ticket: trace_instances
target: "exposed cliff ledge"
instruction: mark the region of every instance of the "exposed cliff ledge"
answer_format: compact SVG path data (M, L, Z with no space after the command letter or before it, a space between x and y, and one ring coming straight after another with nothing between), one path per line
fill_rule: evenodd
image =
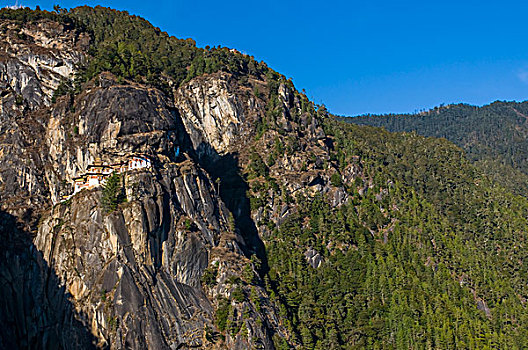
M205 330L214 330L214 311L220 295L228 298L231 292L240 286L231 280L247 265L251 266L239 247L245 241L229 223L229 212L217 194L209 176L184 152L176 163L173 150L177 147L195 152L193 145L186 142L197 134L188 134L179 124L178 112L159 91L138 85L120 85L109 75L102 75L96 83L76 98L71 109L63 98L53 110L46 128L48 153L41 156L47 160L46 176L53 199L68 189L70 180L96 157L111 161L113 157L139 152L151 155L155 169L146 172L138 171L127 173L124 180L128 201L112 214L105 214L99 205L100 191L83 192L73 197L69 203L56 206L41 224L35 242L74 298L74 305L91 319L92 330L103 344L110 344L118 348L130 345L135 348L149 347L206 346ZM226 339L226 345L245 349L248 340L271 348L271 332L281 331L273 307L267 301L267 312L258 312L251 302L233 303L233 322L245 322L251 331L250 337L243 339L238 335ZM208 299L202 287L201 276L209 265L217 269L216 291ZM247 293L254 289L266 301L266 295L262 287L247 285ZM242 320L243 309L253 310L254 316ZM220 113L219 120L227 117Z
M35 70L34 86L20 83L25 75L2 76L3 82L15 81L12 89L16 92L2 100L3 105L13 105L11 112L2 114L3 148L0 154L3 207L20 218L41 216L34 245L43 253L44 260L57 275L58 288L65 288L76 311L85 318L100 346L143 348L164 348L186 346L212 346L212 339L219 346L246 348L251 344L271 348L273 332L282 332L275 310L264 290L250 279L249 283L234 279L245 269L255 270L242 252L244 241L230 221L229 212L217 194L211 177L191 158L205 147L219 152L227 151L241 130L235 128L227 136L223 133L241 120L237 105L241 102L233 96L225 99L226 76L209 77L210 92L219 96L218 104L226 103L230 105L211 117L209 109L204 112L204 119L215 117L218 123L210 125L197 123L194 130L186 114L181 112L158 90L135 84L120 84L110 75L104 74L88 85L75 99L60 97L50 110L44 107L51 100L44 86L52 81L42 79L42 70ZM107 161L135 152L145 153L153 159L154 169L150 172L138 171L127 173L124 180L128 201L112 214L105 213L100 206L100 190L83 191L64 204L49 206L50 202L58 204L61 195L71 193L71 180L85 169L97 156ZM214 320L220 297L228 299L235 290L258 295L259 309L249 300L233 301L228 319L240 329L219 342ZM216 269L217 278L212 289L203 290L201 278L206 268ZM17 95L36 86L43 91L39 98L25 94L29 110L14 101ZM192 94L178 100L182 105L203 104L204 96ZM184 150L176 163L174 150L177 146ZM243 328L248 332L243 338L239 331ZM35 207L43 209L37 213Z
M4 34L3 39L0 43L0 88L5 91L9 91L14 94L31 108L35 108L42 103L49 105L54 92L61 82L66 79L71 79L78 66L83 60L85 51L88 47L91 38L86 34L70 30L63 25L50 21L42 21L22 26L13 22L2 20L0 24L0 29Z
M67 98L62 98L51 112L46 127L46 144L47 154L43 154L53 166L47 168L46 175L53 202L57 203L61 195L71 193L71 179L81 174L96 157L111 163L115 159L136 152L160 158L160 162L170 161L174 154L173 148L177 146L177 131L174 110L170 101L158 91L137 85L118 85L111 75L103 75L97 80L97 84L92 84L71 103Z
M89 36L72 30L52 21L44 20L24 25L13 21L0 20L0 29L2 33L0 43L0 199L0 208L14 215L30 226L35 224L37 208L41 208L49 199L49 188L43 180L46 161L40 157L47 156L47 147L43 144L50 112L44 108L50 104L54 92L63 80L72 78L84 56L89 43Z

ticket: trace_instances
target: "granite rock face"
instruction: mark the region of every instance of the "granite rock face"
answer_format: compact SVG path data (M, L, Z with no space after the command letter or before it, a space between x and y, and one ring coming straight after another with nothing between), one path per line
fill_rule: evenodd
M24 347L23 339L43 347L51 347L57 340L65 348L87 347L94 344L100 347L145 349L150 348L215 347L246 348L250 346L273 347L272 334L283 332L274 308L259 283L243 284L235 279L245 267L256 274L252 263L243 252L244 240L230 220L230 213L216 191L210 176L194 159L203 147L221 150L233 141L231 137L215 140L232 126L222 122L229 117L239 118L236 109L227 108L216 114L218 125L196 124L195 129L184 127L192 125L166 96L158 90L132 83L119 84L111 74L102 74L74 98L62 96L50 107L52 93L63 77L68 79L82 59L82 52L64 50L66 56L58 57L53 49L62 42L60 27L47 38L45 29L36 29L30 46L17 42L8 48L26 53L5 59L1 79L6 92L2 98L0 163L4 169L0 175L0 194L6 217L16 218L19 226L34 236L33 241L27 239L7 245L3 253L0 270L5 278L0 290L9 296L3 306L4 314L28 314L31 305L38 303L49 313L36 308L31 316L15 320L12 327L2 335L3 344L15 344ZM127 201L110 214L101 207L101 188L82 191L66 202L60 202L63 196L72 193L72 179L86 171L96 158L108 163L121 161L134 154L143 154L152 160L153 168L128 172L121 178ZM228 299L234 290L247 294L251 292L259 298L259 309L249 300L232 301L228 321L246 332L230 332L220 341L215 324L215 311L221 298ZM212 288L204 289L201 279L205 269L215 269L217 276ZM222 95L223 77L210 80L210 93ZM5 219L5 235L23 236L10 226ZM27 329L12 339L8 333L18 329ZM34 56L37 41L45 55ZM68 69L56 69L60 58ZM178 99L180 103L189 105L197 101ZM194 141L200 137L204 146L195 145ZM74 46L75 39L61 48ZM28 291L20 296L14 289ZM50 297L50 287L57 295ZM229 103L239 103L232 97ZM211 118L207 110L204 119Z
M89 348L95 345L95 339L84 323L84 315L77 313L66 292L54 270L32 242L40 210L50 205L49 192L45 179L44 163L41 158L46 118L46 106L50 105L53 93L63 79L69 79L84 56L83 51L89 43L88 36L73 32L58 23L47 21L25 26L9 21L0 21L1 36L0 45L0 254L0 325L0 348L37 348L48 349L81 347Z
M225 72L196 78L176 90L174 96L175 105L180 113L185 128L190 137L193 147L201 158L208 157L214 160L221 156L238 151L243 147L244 141L254 132L254 124L259 118L264 107L263 103L256 98L248 87L238 84L235 78Z
M45 349L52 349L95 348L95 338L85 326L85 319L84 315L77 313L64 288L60 284L59 279L42 255L31 242L30 234L16 229L16 218L4 212L0 212L0 296L0 325L0 349L22 349L26 348Z
M72 78L77 67L83 60L91 38L85 33L80 33L70 30L63 25L50 21L43 20L37 23L21 26L9 21L0 21L0 27L4 33L0 45L0 78L2 90L7 91L17 96L21 104L25 104L31 108L35 108L42 104L49 105L54 92L62 81Z
M0 43L0 176L0 187L1 209L30 222L34 217L33 212L49 199L48 187L40 180L44 175L45 164L41 158L49 111L45 108L50 105L54 92L62 82L72 79L77 66L83 62L90 40L89 35L71 30L58 23L45 20L25 25L21 25L13 21L1 20L0 25L2 36Z
M57 203L41 222L34 243L55 270L71 296L76 309L86 315L93 334L97 337L100 346L143 348L213 347L205 333L214 335L214 312L220 296L227 297L239 285L227 281L246 265L251 265L240 245L245 243L236 228L229 225L229 212L217 193L209 174L192 158L196 151L191 141L194 135L187 133L177 109L157 90L135 84L120 85L109 75L101 75L97 83L78 96L70 109L66 98L58 101L49 118L46 129L45 152L42 156L50 166L45 173L51 199ZM153 168L126 172L122 180L127 199L116 212L108 213L101 208L101 188L81 192L65 203L58 203L62 195L71 192L71 180L97 159L111 163L138 153L149 157L153 163ZM254 311L254 317L244 319L253 334L244 340L236 334L224 340L227 347L246 348L250 342L272 348L271 335L280 330L274 308L270 306L267 313ZM217 270L216 294L208 296L201 284L201 276L214 260ZM232 305L234 323L241 316L244 309L257 310L250 301ZM244 287L254 289L266 299L265 291L257 285ZM174 150L178 148L182 151L177 157Z
M0 294L5 297L0 307L0 316L8 326L0 332L0 346L49 348L58 343L61 348L97 347L144 349L217 348L274 348L274 337L296 344L281 320L276 301L267 294L261 268L266 262L265 241L269 236L270 224L279 225L297 210L292 197L324 195L332 199L332 205L339 206L347 200L347 194L329 178L338 172L328 154L332 146L318 120L303 112L301 100L287 85L271 86L262 76L242 80L227 73L215 73L195 78L174 89L171 97L153 87L117 79L109 73L103 73L84 85L80 93L59 97L53 95L61 82L71 79L88 54L89 36L44 19L23 28L9 21L1 22L0 87L0 229L5 238L0 256ZM106 210L102 204L103 187L85 190L64 201L73 191L73 180L97 160L110 164L120 162L137 153L150 158L153 167L124 172L120 177L124 200L112 211ZM256 158L267 160L269 176L277 185L265 191L258 190L258 179L245 178ZM316 251L308 251L306 257L315 268L325 263ZM342 176L346 184L361 175L358 166ZM260 199L261 205L255 208L248 197ZM265 133L259 131L265 120L270 125ZM11 321L5 317L15 313ZM277 96L270 102L267 96Z

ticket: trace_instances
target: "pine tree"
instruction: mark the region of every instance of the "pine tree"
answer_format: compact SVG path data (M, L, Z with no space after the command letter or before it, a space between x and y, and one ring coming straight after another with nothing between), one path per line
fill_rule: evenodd
M102 193L101 203L104 210L108 213L112 212L117 209L118 204L124 201L124 196L121 176L114 172L107 180L103 188Z

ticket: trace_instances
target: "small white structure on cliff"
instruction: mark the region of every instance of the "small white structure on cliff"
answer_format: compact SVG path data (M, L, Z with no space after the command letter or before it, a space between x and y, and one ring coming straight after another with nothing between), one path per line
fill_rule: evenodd
M150 168L151 166L151 161L147 157L141 156L134 156L129 159L128 164L128 170L131 170L145 168Z
M151 161L148 157L141 155L133 155L135 156L130 156L128 160L123 162L117 163L111 165L105 164L99 159L95 160L94 164L89 165L86 173L73 179L74 183L74 190L73 195L84 189L91 189L103 185L109 176L115 172L119 174L130 170L150 168L152 167Z

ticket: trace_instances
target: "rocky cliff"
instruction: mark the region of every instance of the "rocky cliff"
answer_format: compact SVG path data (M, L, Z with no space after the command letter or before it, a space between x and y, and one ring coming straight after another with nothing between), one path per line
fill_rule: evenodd
M243 101L226 88L226 76L210 76L206 82L193 81L175 93L177 104L158 90L133 83L119 84L112 75L104 74L87 85L80 94L54 99L53 94L63 80L71 78L84 59L88 37L48 20L22 26L3 20L0 68L1 99L0 186L3 237L9 237L2 251L2 295L7 297L2 304L3 324L12 326L1 334L3 346L76 348L90 344L114 348L168 348L221 346L244 348L249 346L272 347L272 334L285 335L274 308L258 281L259 277L245 249L245 243L209 174L200 165L203 150L224 155L236 141L248 106L242 106ZM101 188L82 192L65 202L60 202L62 196L72 192L72 178L80 174L98 157L109 163L137 152L149 156L155 165L149 171L130 171L122 178L127 200L110 214L100 207ZM214 322L215 311L221 299L230 300L229 315L230 330L222 341ZM215 270L214 287L204 289L201 279L206 269ZM252 292L259 306L244 298ZM250 273L247 282L240 279L242 270ZM235 301L230 295L235 291L243 296ZM18 335L12 339L9 330Z
M267 215L277 222L291 210L278 201L270 203L270 213L251 213L247 191L249 187L242 173L250 164L252 154L265 153L268 145L285 136L272 132L255 144L256 125L265 117L267 100L255 95L255 89L270 89L265 79L254 77L243 84L225 72L196 78L174 90L172 96L149 86L116 79L112 74L104 73L84 85L79 93L58 97L54 93L62 82L72 79L87 55L90 36L46 19L22 25L4 19L0 24L3 35L0 68L1 99L0 188L3 236L8 237L2 255L2 295L8 296L2 305L5 323L13 327L1 333L4 346L76 348L80 345L116 348L177 348L186 347L273 348L273 336L287 339L289 335L265 289L260 274L265 265L261 235L267 229L254 224ZM73 192L72 179L83 173L96 158L111 163L133 154L144 154L153 161L153 168L126 172L121 180L126 198L116 211L108 212L101 206L102 187L85 190L65 202L60 199ZM306 140L324 140L324 133L315 120L308 121L306 116L293 119L289 113L300 114L300 106L286 86L282 85L275 92L280 95L281 115L276 123L288 130L306 130L293 139L304 152L309 146ZM294 172L302 163L302 153L296 158L280 156L270 173L277 178L290 173L291 182L285 182L292 194L307 185L323 187L319 157L309 164L306 179L297 179ZM321 142L315 149L324 157L325 143ZM14 314L32 317L8 319ZM16 338L9 337L9 330L17 334Z

